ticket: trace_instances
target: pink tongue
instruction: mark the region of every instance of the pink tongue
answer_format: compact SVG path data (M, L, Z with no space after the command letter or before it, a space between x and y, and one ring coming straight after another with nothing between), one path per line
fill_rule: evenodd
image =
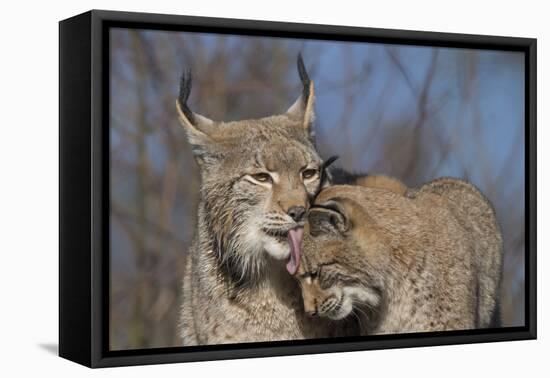
M289 260L286 265L287 270L292 276L297 272L300 262L301 243L303 236L303 227L298 227L293 229L289 230L288 234L288 238L290 247L290 256Z

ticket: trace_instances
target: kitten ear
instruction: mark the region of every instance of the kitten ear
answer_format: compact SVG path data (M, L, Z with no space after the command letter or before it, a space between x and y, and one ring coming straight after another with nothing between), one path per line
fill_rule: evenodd
M311 235L316 236L324 233L337 232L342 234L349 230L350 226L350 223L342 207L336 201L329 201L322 204L316 205L316 207L310 209L308 216L308 221L310 224L310 231Z
M315 99L314 90L314 84L310 79L304 64L301 54L298 55L297 64L298 71L302 85L302 93L291 107L287 111L286 113L290 118L299 120L301 125L307 133L308 132L312 137L314 136L313 123L315 117L314 110L314 103Z
M215 143L212 137L215 126L215 122L197 113L192 112L188 107L187 103L191 90L192 84L191 71L188 70L182 74L180 82L179 94L176 103L179 119L186 132L188 140L192 147L193 153L195 156L201 158L207 151L209 146Z

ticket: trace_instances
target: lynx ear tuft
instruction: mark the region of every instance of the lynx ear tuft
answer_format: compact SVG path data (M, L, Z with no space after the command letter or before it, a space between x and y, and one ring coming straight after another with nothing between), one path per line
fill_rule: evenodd
M301 53L299 53L297 61L297 67L300 79L302 83L303 88L302 95L302 99L304 103L304 106L306 106L309 98L312 93L311 91L312 87L311 88L312 83L305 67Z
M176 102L176 106L178 113L180 122L186 131L188 140L192 147L194 155L197 157L204 157L209 145L215 144L212 138L215 126L213 121L199 114L192 112L188 106L187 103L192 87L192 78L190 70L186 70L182 75L180 81L179 94Z
M340 156L331 156L325 161L323 163L321 167L321 173L320 186L319 191L323 188L327 187L331 184L332 180L332 176L328 169L328 167L334 163L339 157Z
M287 115L292 118L300 120L303 128L313 137L314 132L312 125L315 117L313 108L315 98L313 81L311 81L304 64L301 54L298 54L297 65L298 72L302 85L302 93L291 107L287 111Z
M213 121L199 114L192 112L188 106L187 102L192 88L192 79L191 70L187 69L182 75L180 80L179 93L177 101L177 107L181 123L182 121L183 126L195 128L204 133L208 134L214 123Z
M189 108L187 104L188 99L191 91L192 85L192 79L191 70L187 69L182 75L180 79L179 93L177 101L177 105L178 111L180 115L180 119L184 122L192 126L195 124L195 118L193 112Z

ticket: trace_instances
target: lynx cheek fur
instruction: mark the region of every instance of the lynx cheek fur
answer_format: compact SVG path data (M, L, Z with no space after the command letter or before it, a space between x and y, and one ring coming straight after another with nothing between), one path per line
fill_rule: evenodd
M312 135L314 88L299 56L298 69L303 86L303 93L286 113L259 119L230 122L215 122L191 111L186 104L191 86L189 73L183 76L177 106L181 122L185 129L201 174L201 193L198 211L197 232L188 258L184 280L180 327L184 345L212 344L280 340L334 336L338 330L330 328L325 320L311 321L304 316L298 285L287 271L294 274L298 264L291 248L300 244L305 214L309 206L309 198L317 192L321 184L321 160L314 147Z
M302 258L297 277L301 285L305 311L311 315L341 320L352 314L360 320L362 334L395 333L483 328L498 325L498 302L502 256L502 239L492 206L476 188L463 181L447 178L433 181L415 190L409 190L403 195L390 190L352 186L334 186L324 189L319 195L310 211L305 229Z

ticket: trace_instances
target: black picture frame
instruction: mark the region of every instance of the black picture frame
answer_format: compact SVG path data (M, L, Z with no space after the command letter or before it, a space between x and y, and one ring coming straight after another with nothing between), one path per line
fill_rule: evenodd
M59 22L59 160L60 177L59 208L59 356L90 367L100 367L287 355L488 342L532 339L536 338L536 61L536 39L320 25L138 13L93 10ZM108 30L112 27L208 32L212 33L355 41L516 51L525 53L525 117L526 165L525 169L526 203L525 326L495 329L439 332L316 340L309 340L114 351L108 349L109 261L109 48Z

